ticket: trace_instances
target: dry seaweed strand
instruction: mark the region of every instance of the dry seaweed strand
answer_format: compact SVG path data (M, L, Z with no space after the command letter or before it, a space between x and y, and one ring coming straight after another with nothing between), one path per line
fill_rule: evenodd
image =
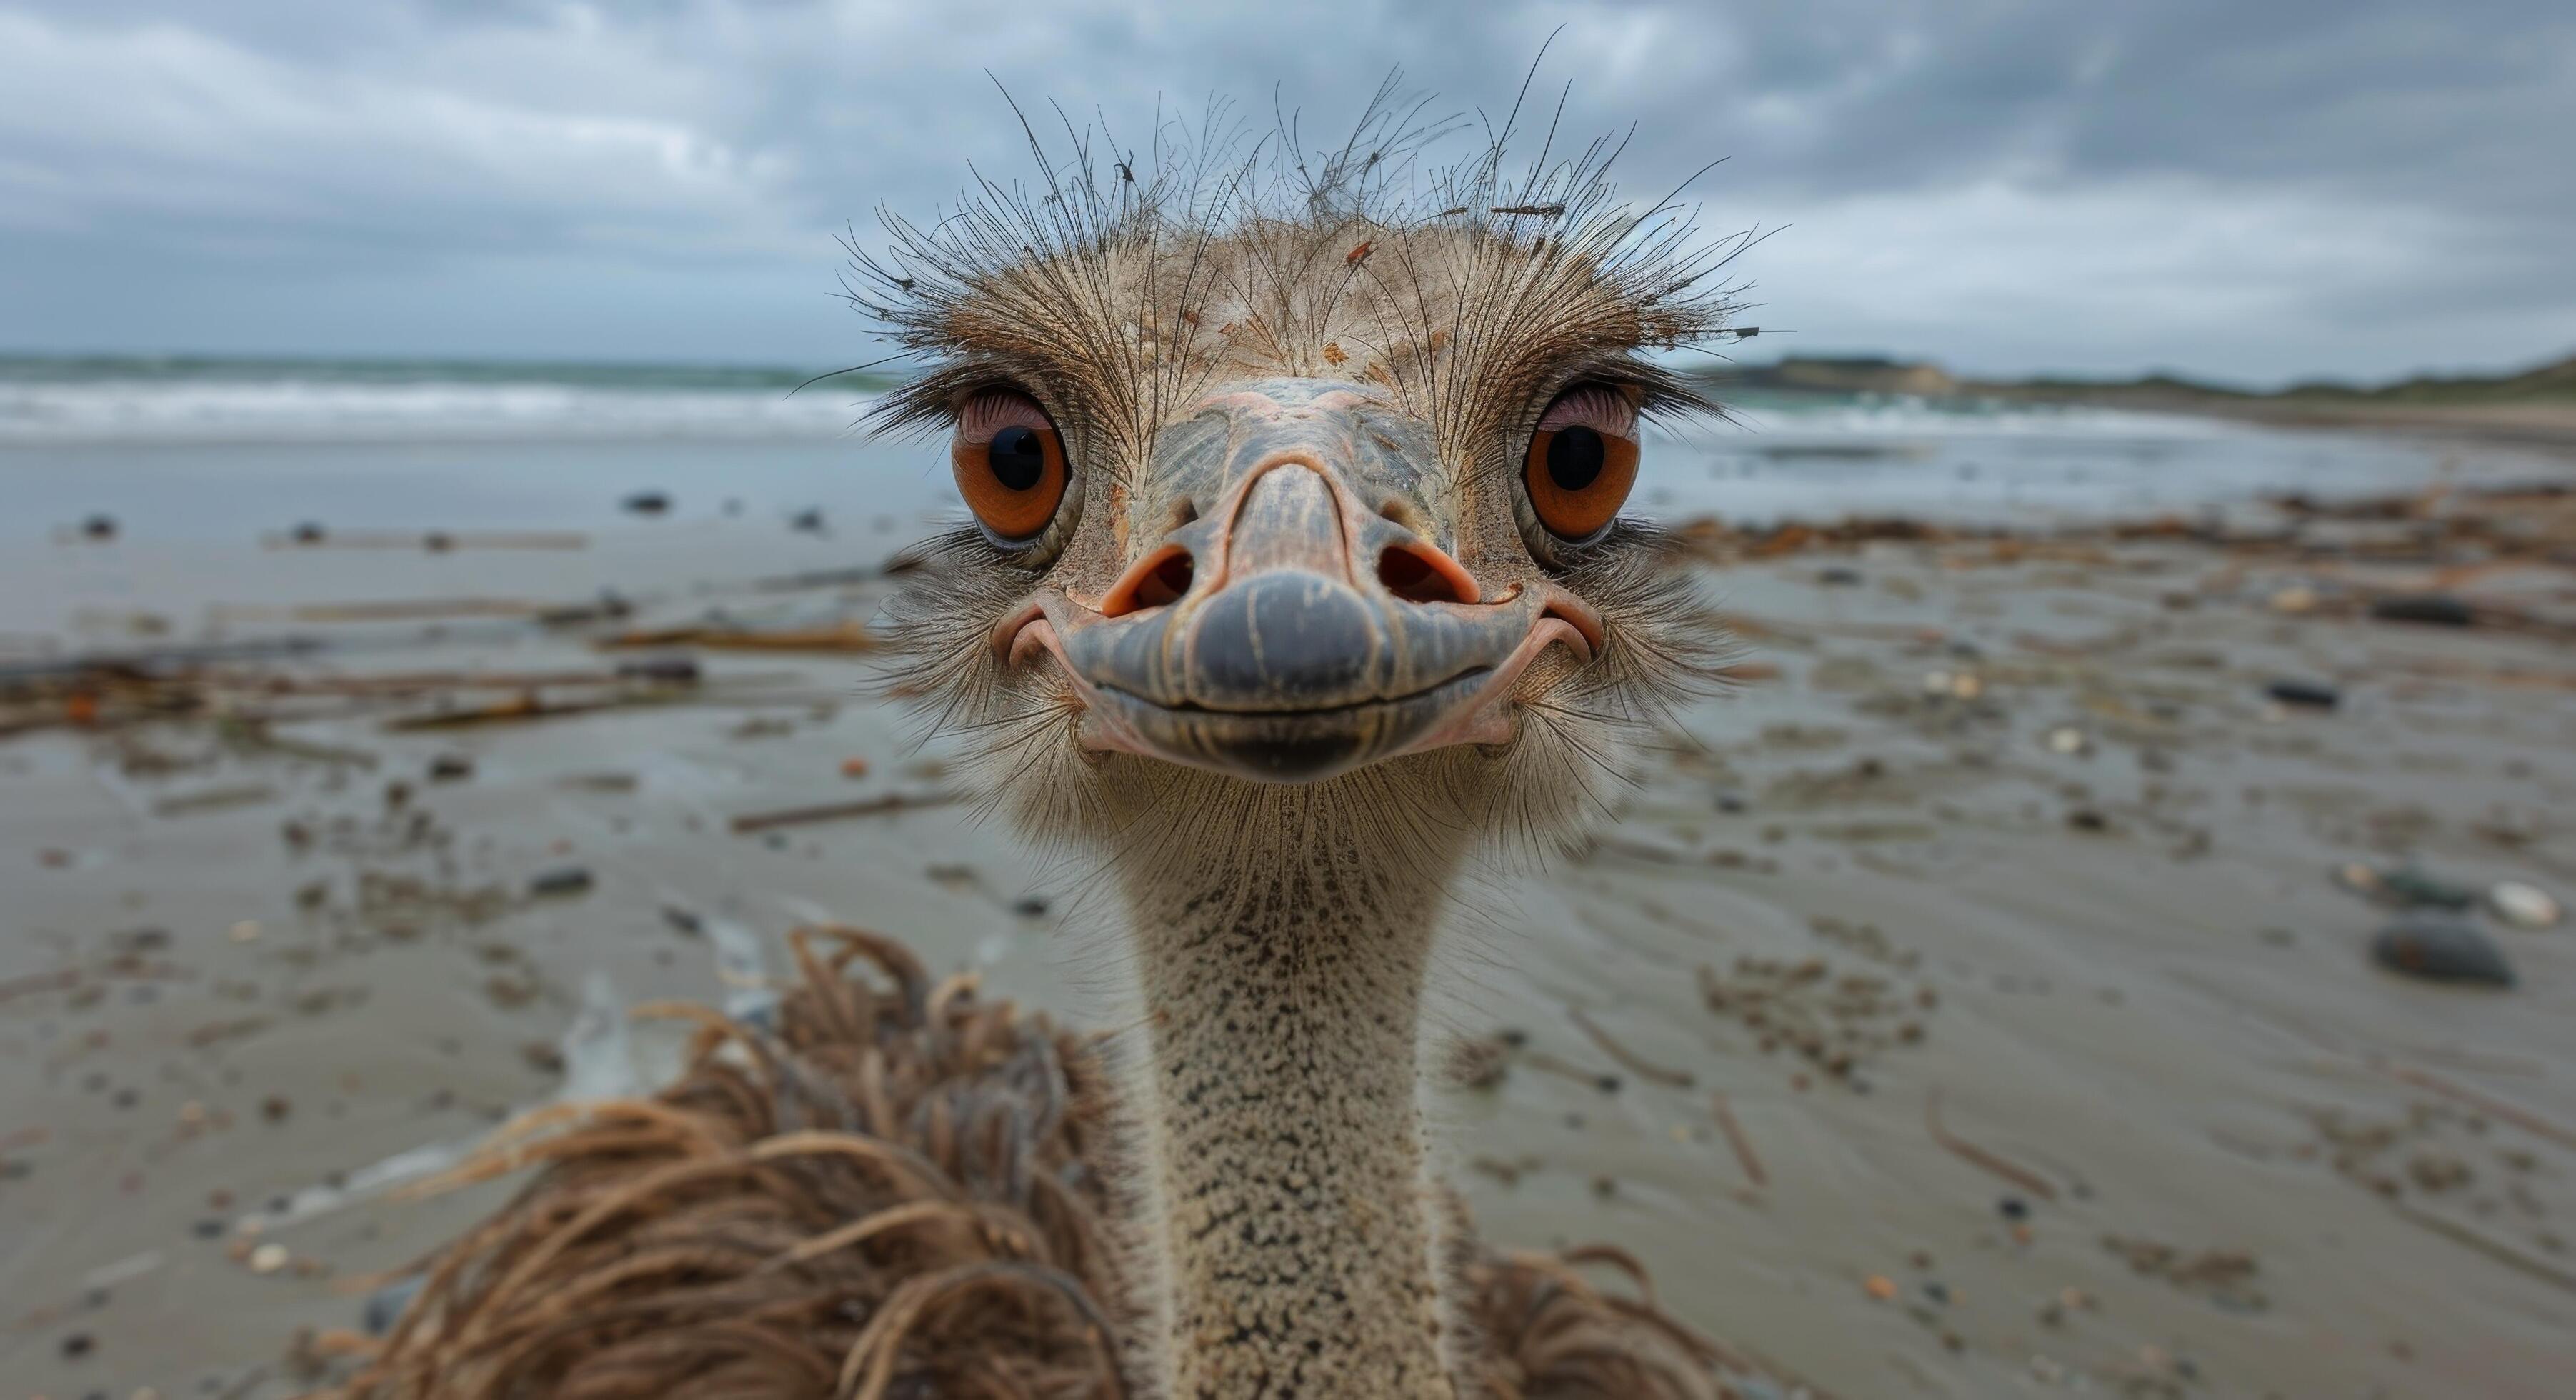
M1688 1072L1655 1064L1640 1057L1620 1043L1579 1008L1569 1008L1569 1016L1593 1043L1620 1064L1647 1080L1678 1088L1689 1088L1695 1085L1695 1078Z
M1936 1086L1928 1092L1925 1111L1927 1128L1935 1141L1952 1154L2045 1200L2053 1202L2057 1196L2055 1187L2037 1174L2008 1161L1983 1148L1959 1138L1946 1129L1940 1118L1941 1089Z
M1723 1091L1713 1095L1713 1112L1720 1127L1751 1185L1758 1187L1767 1186L1767 1175L1747 1135L1734 1114Z
M1132 1367L1154 1314L1129 1268L1124 1200L1107 1181L1111 1084L1094 1039L980 995L971 975L934 982L902 944L861 929L822 926L790 936L799 976L770 1018L737 1021L697 1004L657 1003L638 1012L692 1023L689 1069L656 1097L539 1108L500 1130L479 1152L414 1195L539 1169L511 1202L408 1271L421 1285L399 1320L327 1394L339 1400L627 1400L682 1394L714 1400L862 1400L938 1396L1108 1400L1141 1387ZM1658 1308L1642 1267L1615 1249L1509 1256L1477 1247L1463 1229L1454 1236L1468 1374L1479 1400L1617 1395L1652 1400L1712 1400L1727 1393L1720 1375L1768 1373L1678 1324ZM1595 1287L1577 1272L1595 1266L1626 1274L1633 1297Z

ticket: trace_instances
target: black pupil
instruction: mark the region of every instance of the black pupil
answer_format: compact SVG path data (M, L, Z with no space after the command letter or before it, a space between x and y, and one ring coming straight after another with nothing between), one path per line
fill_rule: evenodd
M1549 478L1558 489L1567 492L1578 492L1590 486L1600 477L1605 461L1605 446L1599 433L1587 426L1571 426L1555 431L1549 445L1546 459Z
M1043 475L1044 464L1043 448L1037 433L1028 427L1015 425L1004 428L995 435L988 447L988 464L997 481L1011 491L1025 491L1037 487Z

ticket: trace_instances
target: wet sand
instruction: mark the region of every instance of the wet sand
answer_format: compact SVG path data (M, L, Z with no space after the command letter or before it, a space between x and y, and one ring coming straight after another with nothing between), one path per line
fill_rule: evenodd
M2250 522L2300 533L2256 546L2179 536L1789 542L1704 529L1701 567L1746 642L1736 693L1697 707L1594 844L1545 871L1489 869L1463 899L1443 971L1434 1047L1510 1033L1499 1083L1430 1095L1449 1167L1490 1238L1538 1245L1608 1240L1638 1255L1677 1314L1840 1397L2559 1395L2576 1335L2576 927L2525 930L2469 910L2519 973L2510 990L2436 985L2375 967L2367 945L2395 915L2332 878L2345 863L2415 864L2471 891L2508 879L2576 895L2576 586L2564 532L2510 569L2442 574L2496 546L2403 515ZM90 727L49 724L0 740L0 1395L286 1395L296 1331L360 1326L364 1274L405 1264L491 1203L489 1190L418 1203L386 1191L529 1105L650 1083L672 1063L672 1037L618 1011L659 997L725 1001L794 924L830 916L902 935L934 969L982 968L989 989L1104 1025L1126 1016L1110 909L1071 870L1043 867L954 797L937 748L912 750L907 720L862 695L866 655L593 648L603 633L732 615L807 631L872 613L882 581L750 581L849 564L851 547L752 522L605 531L584 551L211 551L184 559L84 556L137 611L184 619L169 637L93 612L82 646L175 646L209 601L256 600L226 636L308 635L327 649L233 666L302 689L224 687L220 717L126 723L149 690L110 693ZM616 621L295 617L296 603L454 595L461 561L479 598L573 604L622 583L637 611ZM371 692L355 678L450 672L545 676L545 699L623 703L559 717L429 729L393 723L523 693L446 681ZM2376 621L2358 603L2375 591L2438 588L2480 605L2469 628ZM735 831L740 816L883 799L896 811ZM2569 502L2426 506L2565 530ZM694 684L607 673L653 656L696 659ZM2338 686L2332 710L2268 700L2283 678Z

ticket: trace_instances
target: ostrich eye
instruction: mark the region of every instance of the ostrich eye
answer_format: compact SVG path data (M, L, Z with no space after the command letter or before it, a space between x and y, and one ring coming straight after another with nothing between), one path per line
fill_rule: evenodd
M952 468L961 496L983 527L1003 542L1033 539L1052 521L1064 497L1068 478L1060 434L1035 401L1014 391L994 390L977 395L961 409L952 450Z
M1599 536L1612 522L1634 483L1639 453L1636 437L1636 411L1625 395L1605 385L1579 386L1560 395L1541 418L1528 449L1523 479L1533 513L1550 534L1573 542Z

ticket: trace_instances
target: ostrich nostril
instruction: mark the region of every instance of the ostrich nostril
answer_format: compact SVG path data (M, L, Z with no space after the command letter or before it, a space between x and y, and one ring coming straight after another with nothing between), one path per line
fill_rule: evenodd
M1177 545L1167 545L1129 570L1103 601L1101 612L1107 617L1119 617L1138 610L1176 603L1194 583L1194 561L1187 550Z
M1413 603L1476 603L1480 593L1464 569L1432 547L1402 542L1387 546L1378 560L1378 581L1397 597Z

